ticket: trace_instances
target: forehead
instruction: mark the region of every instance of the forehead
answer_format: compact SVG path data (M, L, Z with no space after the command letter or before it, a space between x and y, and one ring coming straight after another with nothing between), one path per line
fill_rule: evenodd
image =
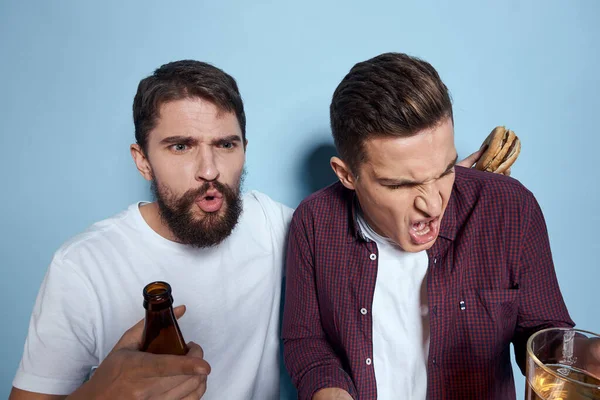
M452 121L448 120L434 127L423 130L410 137L377 137L367 140L364 145L366 159L364 163L364 169L376 177L396 178L429 179L430 175L443 173L449 163L453 161L456 155L456 151L454 143L454 131Z
M233 112L223 111L212 102L199 98L186 98L167 102L162 104L159 109L155 127L150 134L156 139L161 139L167 136L177 135L194 136L226 136L234 134L241 136L241 130L236 116Z

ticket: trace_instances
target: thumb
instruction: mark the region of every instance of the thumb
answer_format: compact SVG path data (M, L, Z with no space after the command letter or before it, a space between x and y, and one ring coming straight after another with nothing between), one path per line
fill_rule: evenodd
M174 307L174 314L177 320L179 319L185 314L186 310L186 306L184 305L180 305L176 307Z
M481 156L484 152L486 150L487 146L482 146L480 149L466 157L466 158L457 163L457 165L462 167L469 168L473 167L474 164L479 160Z
M113 349L113 351L123 349L138 350L141 345L143 333L144 329L145 319L142 319L126 331L117 343ZM176 319L180 318L185 314L186 310L186 305L180 305L173 309Z

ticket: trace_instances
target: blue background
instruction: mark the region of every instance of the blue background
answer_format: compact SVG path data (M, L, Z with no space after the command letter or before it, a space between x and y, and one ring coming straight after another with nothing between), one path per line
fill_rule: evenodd
M327 112L333 90L353 64L386 51L401 51L424 58L436 67L453 94L457 145L461 157L473 152L495 125L507 125L522 138L523 149L512 173L537 196L545 213L559 281L568 306L579 327L600 332L600 267L596 231L599 223L598 152L600 141L597 128L600 105L599 0L533 1L299 1L206 1L182 2L146 1L0 1L0 211L1 319L0 397L7 397L20 357L35 296L52 255L61 243L94 222L114 214L136 201L149 198L148 186L138 174L127 150L133 139L131 105L138 81L163 63L188 57L213 63L236 77L246 104L249 140L246 189L255 188L294 208L304 196L333 180L327 161L332 152ZM517 371L517 393L523 394L523 379Z

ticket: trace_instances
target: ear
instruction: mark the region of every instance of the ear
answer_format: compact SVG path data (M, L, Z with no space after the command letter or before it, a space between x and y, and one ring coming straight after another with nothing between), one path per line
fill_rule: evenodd
M337 176L341 183L347 188L351 190L355 190L355 186L356 178L346 163L338 157L333 156L330 160L330 164L334 172Z
M244 151L245 153L248 145L248 141L246 138L244 141L244 146L243 144L244 148Z
M137 143L130 146L130 151L133 159L139 172L145 179L149 181L153 179L153 175L151 167L149 162L140 146Z

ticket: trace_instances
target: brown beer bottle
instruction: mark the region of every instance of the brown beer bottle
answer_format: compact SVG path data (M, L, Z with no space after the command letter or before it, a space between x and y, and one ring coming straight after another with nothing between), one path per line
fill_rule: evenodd
M143 291L144 300L143 304L146 311L145 322L142 340L141 351L157 354L185 355L189 350L184 340L173 311L173 299L170 286L167 282L158 281L147 284Z

